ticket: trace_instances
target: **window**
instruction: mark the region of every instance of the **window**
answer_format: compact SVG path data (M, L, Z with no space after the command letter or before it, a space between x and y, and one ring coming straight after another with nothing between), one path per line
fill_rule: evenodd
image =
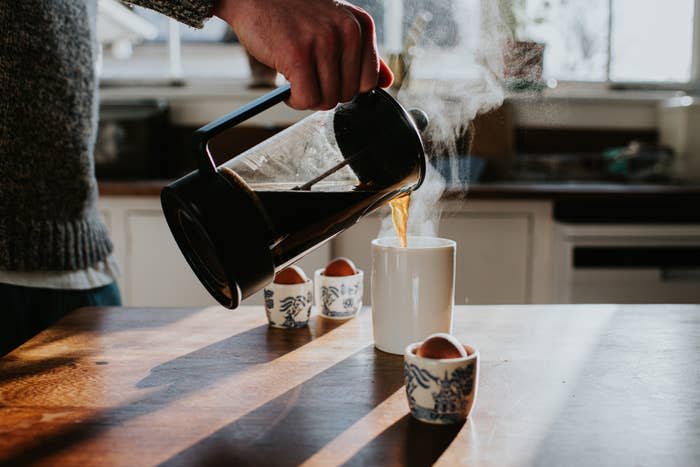
M689 82L692 78L694 7L694 0L666 0L662 2L655 0L613 0L611 13L610 80L614 81L645 82Z
M519 21L523 23L519 31L519 39L532 40L546 44L545 51L544 74L546 78L576 81L609 81L615 83L690 83L694 78L693 50L695 17L695 0L513 0L516 4L520 2Z
M215 18L209 21L201 31L181 25L155 12L139 7L129 7L129 15L147 21L155 30L155 34L141 35L140 40L129 39L133 47L124 47L112 40L104 45L101 73L103 81L144 81L207 77L244 78L248 76L248 66L245 55L238 45L234 35L225 23ZM415 74L420 77L435 77L435 71L439 69L441 76L458 78L473 73L473 56L479 42L480 21L479 16L481 0L353 0L354 3L368 11L375 18L378 42L382 53L401 50L407 35L420 15L425 15L430 19L425 26L420 39L421 50L416 59ZM449 55L456 48L464 48L459 60L449 60ZM118 5L123 11L127 9L116 0L100 0L100 7L110 4ZM101 9L101 16L107 14Z
M149 35L141 34L137 40L130 39L134 45L132 50L122 53L123 47L119 41L103 41L103 53L101 75L103 81L122 81L129 82L138 81L157 82L179 80L186 78L209 77L242 78L247 76L248 71L246 58L238 46L235 36L227 25L216 17L212 19L200 30L183 25L156 12L140 7L132 7L128 9L122 5L118 5L121 11L126 11L128 16L122 20L123 28L130 28L133 21L145 20L153 29ZM100 0L100 16L107 15L105 4L118 3L114 0ZM100 24L107 22L98 20L98 38L100 34Z
M514 14L517 39L544 43L544 78L562 81L625 83L639 85L660 83L675 86L687 86L696 81L700 64L693 56L700 53L694 46L696 25L700 22L700 14L696 14L696 0L354 0L357 4L370 12L376 20L378 40L383 54L400 50L408 39L418 17L429 18L422 31L412 72L418 78L465 78L478 71L476 63L500 52L493 44L495 36L488 30L500 25L489 14L498 2ZM210 20L203 30L195 30L146 9L134 7L129 11L151 25L156 33L141 36L132 50L113 41L106 43L102 69L103 79L174 79L204 77L245 78L249 75L246 57L227 25L218 19ZM117 0L100 0L100 4L114 4L126 10Z

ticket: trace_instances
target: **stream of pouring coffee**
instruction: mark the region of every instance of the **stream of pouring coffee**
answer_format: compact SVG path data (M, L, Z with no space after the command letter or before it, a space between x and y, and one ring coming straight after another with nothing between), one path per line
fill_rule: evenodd
M430 123L420 134L424 142L429 142L426 147L427 168L424 181L419 189L411 193L411 235L434 237L438 235L442 203L441 199L445 189L451 189L462 201L467 197L470 166L468 142L474 135L474 131L468 131L469 123L479 114L501 106L503 99L504 49L513 37L501 12L511 10L511 1L481 1L432 0L405 2L404 18L414 18L424 9L433 15L421 38L411 38L416 44L413 50L411 70L424 72L431 70L449 71L451 79L409 80L398 90L397 99L404 108L419 108L428 115ZM393 208L391 218L385 216L378 237L392 236L392 230L398 230L396 212Z
M407 230L408 214L411 198L409 193L405 193L390 201L390 208L391 206L393 224L400 242L400 246L403 248L407 248Z

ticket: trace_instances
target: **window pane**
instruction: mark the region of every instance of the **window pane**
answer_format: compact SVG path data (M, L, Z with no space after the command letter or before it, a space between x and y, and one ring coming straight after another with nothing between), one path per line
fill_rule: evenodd
M250 73L248 63L243 49L238 46L238 40L229 26L219 18L211 18L202 29L195 29L182 25L178 25L182 42L182 65L184 78L207 78L216 77L248 79Z
M161 42L167 40L168 32L168 21L167 17L155 11L137 6L132 6L130 9L148 21L158 29L158 35L154 39L147 42Z
M484 60L484 53L500 53L500 51L481 44L481 0L404 0L402 27L404 40L416 22L420 22L420 18L427 18L427 22L416 40L416 46L413 50L414 56L411 68L411 76L420 79L471 79L480 78L483 71L483 64L478 60Z
M198 29L192 28L182 25L180 29L180 35L183 42L221 42L225 40L228 42L238 42L229 26L225 22L218 18L212 18L208 21L207 21L202 29Z
M227 24L218 18L214 17L207 21L202 29L193 28L182 25L180 29L180 35L183 42L221 42L225 37L229 40L233 38L229 35L226 37L229 30ZM162 42L167 41L169 26L167 17L153 10L136 6L132 6L131 10L149 22L156 28L158 32L156 37L148 42Z
M100 75L103 80L115 79L128 81L135 79L159 80L168 78L168 52L165 42L167 38L168 24L167 18L152 11L137 7L129 9L115 2L111 4L99 2L98 19L98 35L103 45ZM134 32L134 25L145 20L150 32L156 33L152 36ZM110 26L109 40L102 39L105 33L99 29L106 25ZM119 11L120 21L113 21L114 15Z
M560 80L593 81L602 81L606 80L609 0L524 0L521 2L515 1L516 5L523 2L524 8L518 10L518 39L545 43L544 77Z
M694 0L613 0L611 80L629 82L686 82L690 80L691 74L694 4Z
M245 54L237 44L237 39L228 26L217 18L211 18L202 29L191 28L184 25L177 25L182 43L181 55L182 73L185 78L204 77L221 77L247 79L249 75L249 68ZM132 6L131 11L147 21L158 32L155 36L146 40L138 40L131 42L131 49L121 53L115 53L115 47L109 44L104 49L101 77L105 80L113 79L122 80L167 80L181 76L171 76L168 45L169 30L171 23L167 17L152 10ZM100 11L104 16L108 12Z
M177 26L182 43L182 71L185 78L199 78L218 77L248 79L249 74L249 67L243 51L233 45L238 43L234 33L225 22L217 18L213 18L206 22L202 29L196 29L181 24ZM158 41L165 42L168 36L168 21L164 16L151 10L137 8L138 13L158 25L159 29ZM163 71L167 70L168 64L163 62L153 65L163 67Z

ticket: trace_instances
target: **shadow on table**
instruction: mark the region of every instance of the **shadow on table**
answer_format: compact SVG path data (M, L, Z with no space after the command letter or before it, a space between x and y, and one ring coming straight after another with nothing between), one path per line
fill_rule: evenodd
M19 358L12 356L5 356L0 363L0 369L2 373L0 376L0 388L7 384L11 384L13 381L31 378L54 371L57 367L68 366L72 368L78 368L76 362L79 357L62 357L48 358L37 360L25 361Z
M411 415L407 414L387 429L353 456L344 466L390 465L411 466L432 466L449 446L462 428L463 423L454 425L434 425L417 421Z
M169 385L168 391L175 397L207 386L212 382L232 375L249 366L269 362L312 341L312 335L308 328L289 330L269 328L265 325L254 328L184 355L152 368L149 374L135 385L139 388L149 388Z
M246 466L273 465L278 466L299 465L319 451L356 422L368 414L403 386L403 357L386 354L376 350L370 345L269 402L245 416L220 429L201 441L173 456L165 465L227 465Z
M105 335L111 332L116 332L170 325L197 312L197 310L181 309L169 309L167 313L148 313L152 310L140 311L103 308L98 309L86 307L71 312L47 329L38 334L10 353L0 358L0 387L18 380L30 380L36 377L51 373L62 367L78 368L78 366L93 365L89 359L90 355L81 348L77 350L71 343L81 333L97 333ZM101 366L109 362L98 361L93 363ZM124 319L125 313L131 313L130 319ZM95 311L98 316L88 316ZM118 319L113 319L115 314L119 314Z
M654 307L621 310L614 315L581 365L576 377L561 381L561 390L565 392L565 402L555 415L537 450L533 465L655 465L674 466L700 465L700 384L699 357L700 314L685 310L668 311Z
M103 336L116 332L165 327L199 312L197 309L169 309L165 310L153 309L132 309L83 307L70 312L46 329L36 335L9 354L10 357L17 355L21 357L22 353L27 351L36 352L45 349L55 357L55 350L52 346L66 340L76 339L82 333L91 333ZM65 352L67 357L71 352L70 348Z
M157 366L151 370L150 374L136 384L140 388L160 388L131 403L102 411L78 424L59 426L51 433L37 436L18 453L0 452L0 465L23 465L36 463L69 448L79 448L80 444L98 436L103 432L130 420L159 410L171 403L209 386L217 381L231 376L255 364L267 363L297 349L339 326L343 322L332 322L315 317L308 328L293 330L272 329L265 325L250 329Z

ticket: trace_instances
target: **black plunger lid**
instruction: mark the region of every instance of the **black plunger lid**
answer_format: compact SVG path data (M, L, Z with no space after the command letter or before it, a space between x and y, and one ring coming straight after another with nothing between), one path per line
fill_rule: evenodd
M334 114L334 130L337 143L344 157L349 158L363 152L363 156L354 159L350 166L363 184L380 188L401 186L414 180L413 184L406 189L416 190L422 182L425 171L425 160L424 149L416 123L409 113L392 97L384 90L376 89L367 93L359 95L349 103L339 105Z

